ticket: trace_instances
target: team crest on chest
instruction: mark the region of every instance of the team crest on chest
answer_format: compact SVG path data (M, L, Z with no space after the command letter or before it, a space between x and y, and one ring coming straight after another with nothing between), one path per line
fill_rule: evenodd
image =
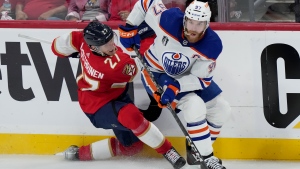
M126 75L133 76L134 75L136 70L135 66L130 64L126 64L122 72L122 73Z
M179 75L185 72L186 69L190 66L190 62L189 58L181 53L168 52L164 53L162 57L164 59L162 60L164 69L166 72L167 73L174 76Z

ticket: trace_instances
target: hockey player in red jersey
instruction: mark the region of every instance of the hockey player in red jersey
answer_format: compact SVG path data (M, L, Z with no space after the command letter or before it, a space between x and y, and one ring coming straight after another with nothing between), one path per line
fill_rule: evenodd
M136 3L126 21L126 26L120 25L119 30L121 43L127 50L132 50L132 46L139 48L140 40L139 42L138 34L134 33L140 23L144 21L153 29L156 35L154 42L144 54L144 62L148 66L156 81L164 90L161 94L157 94L157 90L147 72L142 70L142 81L147 92L153 96L161 107L165 107L169 102L175 110L183 115L186 125L187 131L193 142L203 157L205 162L209 169L226 169L222 164L221 160L214 156L212 144L219 134L222 127L228 118L230 114L231 109L227 101L221 96L222 91L219 87L213 80L217 60L223 48L222 42L218 34L209 27L211 15L211 11L207 3L194 0L186 9L184 13L177 8L173 8L167 9L164 5L161 0L141 0ZM187 163L193 165L198 165L199 160L195 160L189 146L187 146Z
M168 140L163 135L154 124L145 119L140 111L132 102L127 93L128 82L131 82L137 73L138 69L134 59L127 54L123 53L121 48L115 45L114 40L114 33L110 27L97 21L93 21L82 31L75 31L58 37L53 40L52 47L53 53L59 57L66 58L74 53L79 52L82 69L82 74L77 77L78 89L78 97L80 106L85 114L96 128L112 129L116 137L101 140L85 146L80 147L73 145L68 148L65 152L65 158L69 160L93 160L106 159L115 156L125 155L130 156L135 154L141 151L144 143L151 147L161 154L172 164L174 168L180 168L186 164L185 159L179 155Z

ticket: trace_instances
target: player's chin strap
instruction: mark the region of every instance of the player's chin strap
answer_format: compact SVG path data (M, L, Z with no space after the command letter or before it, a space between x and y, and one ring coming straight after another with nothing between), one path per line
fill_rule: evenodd
M177 114L173 109L170 103L168 103L167 106L168 110L169 109L177 123L185 136L188 143L191 147L192 151L196 154L194 155L195 161L199 161L201 168L202 169L208 169L208 168L203 158L195 145L192 140L182 123L177 115ZM137 46L133 46L133 48L136 54L142 64L143 64L144 68L150 76L151 79L153 83L154 83L158 90L157 92L161 94L163 93L163 89L162 88L155 80L153 75L148 66L143 59L139 51L136 47Z

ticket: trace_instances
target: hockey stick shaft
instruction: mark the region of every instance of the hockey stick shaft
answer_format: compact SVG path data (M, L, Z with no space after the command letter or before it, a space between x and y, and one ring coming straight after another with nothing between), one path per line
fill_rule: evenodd
M48 41L41 39L29 36L21 34L18 34L18 37L21 37L27 39L33 40L38 42L42 42L48 44L53 44L49 41Z
M196 156L195 159L200 161L200 165L204 168L202 169L208 169L208 168L204 161L202 156L201 155L199 151L195 145L192 140L182 123L177 115L177 114L172 107L170 103L169 104L168 102L167 107L173 116L175 120L179 126L181 130L182 131L194 152L196 152ZM137 56L144 67L144 68L148 74L149 74L152 81L158 90L158 91L160 94L163 93L163 89L162 88L156 81L154 77L154 76L150 70L148 66L145 62L138 49L134 45L134 50L137 55Z

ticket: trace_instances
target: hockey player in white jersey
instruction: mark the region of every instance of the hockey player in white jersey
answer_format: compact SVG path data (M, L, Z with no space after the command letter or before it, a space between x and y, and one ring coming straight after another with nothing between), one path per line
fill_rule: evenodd
M221 160L214 156L212 144L219 134L220 130L230 113L230 106L221 95L222 90L218 86L212 79L216 65L216 61L222 50L222 43L219 37L209 26L211 12L208 3L194 1L186 8L185 13L182 13L179 8L166 9L161 0L140 0L135 5L132 11L126 21L126 26L119 26L120 40L123 46L131 51L133 45L139 47L140 39L137 33L137 25L145 20L150 27L155 31L157 37L154 42L144 54L144 59L154 75L158 84L164 87L164 92L160 95L156 93L157 90L146 71L142 71L142 80L147 92L151 94L157 101L160 107L165 107L167 103L171 103L172 107L183 114L187 123L186 127L189 134L197 148L203 157L209 169L225 169ZM189 164L196 164L189 157L189 149L187 160Z

